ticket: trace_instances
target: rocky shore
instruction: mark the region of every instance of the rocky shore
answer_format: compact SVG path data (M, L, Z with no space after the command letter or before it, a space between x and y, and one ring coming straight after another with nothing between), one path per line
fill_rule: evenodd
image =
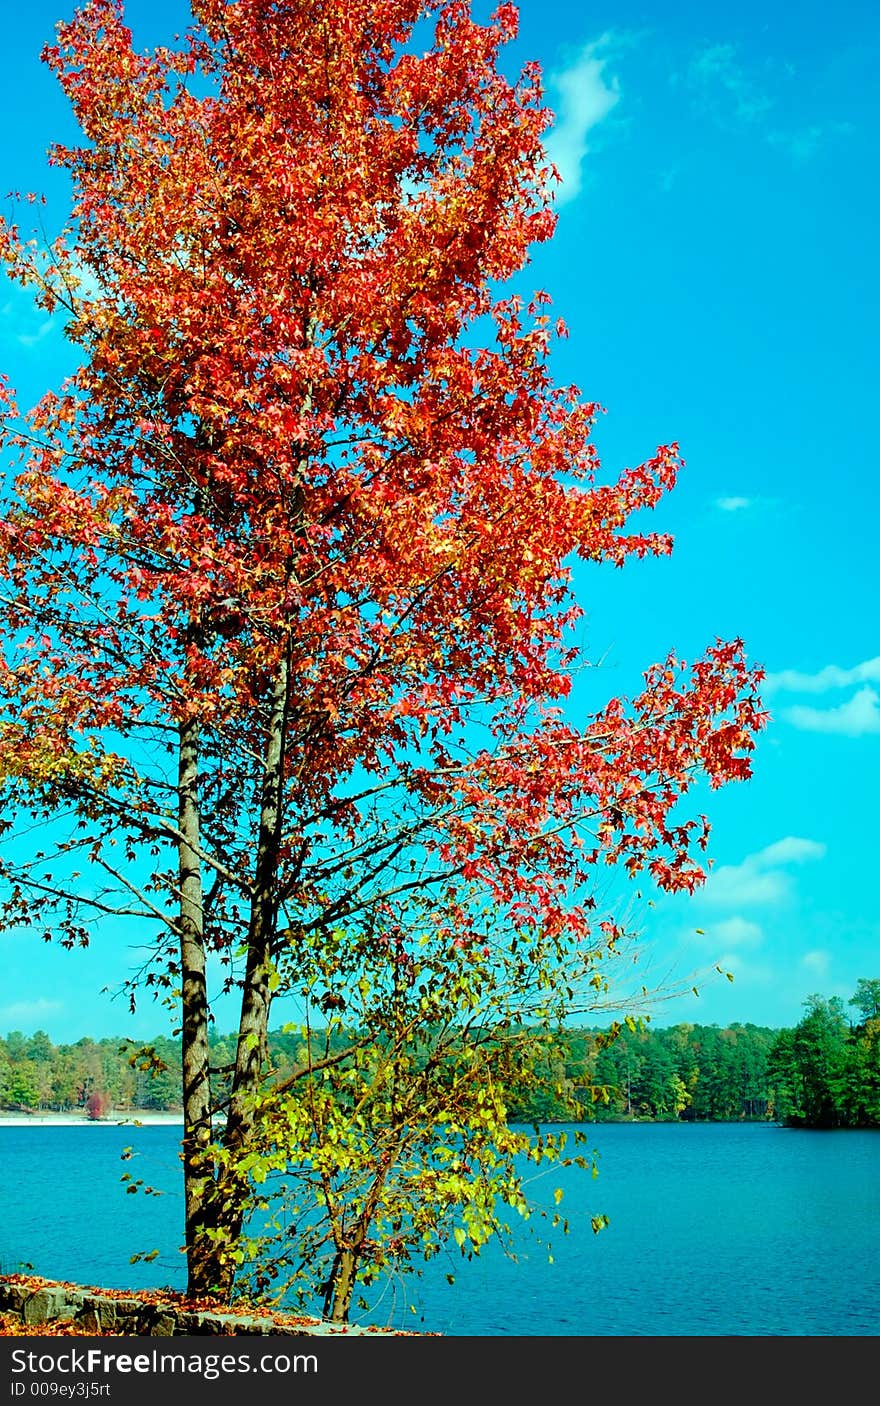
M21 1274L0 1276L0 1315L8 1314L18 1325L11 1335L42 1333L125 1336L283 1336L306 1337L357 1336L422 1336L403 1332L328 1322L302 1315L252 1307L236 1310L189 1301L181 1295L151 1291L125 1292L88 1287Z

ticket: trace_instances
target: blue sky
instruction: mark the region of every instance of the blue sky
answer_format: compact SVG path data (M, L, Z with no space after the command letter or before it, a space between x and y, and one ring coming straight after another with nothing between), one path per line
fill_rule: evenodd
M557 374L606 407L595 437L609 473L647 458L658 444L678 440L687 468L651 524L676 538L672 558L576 574L585 650L601 663L575 691L572 712L639 689L642 671L670 649L692 659L717 637L742 636L752 659L767 668L771 722L756 751L752 781L696 800L713 821L711 877L693 899L621 892L620 901L642 935L641 978L650 986L681 982L718 962L734 974L656 1007L654 1023L751 1021L776 1027L796 1024L810 993L850 998L860 977L880 977L875 804L880 776L880 628L878 624L877 479L871 435L878 420L878 186L880 11L866 0L820 3L571 3L525 0L510 66L538 59L556 118L549 145L564 177L556 238L538 251L522 286L547 289L571 333L556 356ZM54 1040L160 1031L165 1017L147 1004L134 1020L105 994L137 955L118 931L92 952L68 954L19 937L1 938L0 1031L46 1029ZM0 115L5 133L0 187L46 192L49 233L64 221L64 182L44 165L47 145L71 134L67 107L37 55L67 10L64 0L33 0L5 15ZM68 364L61 333L12 288L0 288L0 363L27 402L56 381ZM187 9L175 0L131 0L126 13L140 43L166 42L186 23Z

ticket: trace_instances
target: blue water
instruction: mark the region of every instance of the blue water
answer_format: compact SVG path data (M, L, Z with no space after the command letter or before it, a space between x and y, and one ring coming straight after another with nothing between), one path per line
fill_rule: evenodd
M420 1281L410 1276L385 1286L362 1321L458 1336L875 1336L880 1334L880 1133L806 1133L764 1125L601 1125L589 1129L590 1146L598 1151L600 1172L596 1180L576 1170L544 1172L529 1188L536 1201L552 1209L554 1186L564 1187L560 1209L570 1221L570 1234L549 1232L539 1218L516 1226L511 1258L494 1244L469 1263L453 1247L427 1266ZM183 1287L182 1198L179 1181L178 1128L105 1127L0 1129L0 1269L10 1271L24 1260L40 1275L109 1287ZM126 1194L121 1178L124 1171L166 1192L161 1196ZM160 1250L153 1262L131 1265L132 1253ZM607 1214L611 1224L595 1236L590 1217ZM135 1156L119 1160L127 1146Z

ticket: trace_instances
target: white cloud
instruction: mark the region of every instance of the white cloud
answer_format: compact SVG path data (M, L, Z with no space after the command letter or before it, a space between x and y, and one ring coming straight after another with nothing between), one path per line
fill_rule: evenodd
M794 692L819 693L860 683L873 682L880 683L880 655L848 669L841 668L835 665L828 665L815 673L809 674L794 670L785 670L768 674L765 680L765 688L769 690L785 690Z
M813 975L822 978L827 978L831 964L831 957L829 952L819 949L806 952L801 958L801 966Z
M7 1029L14 1028L19 1024L35 1024L63 1009L63 1002L40 998L32 1001L22 1001L10 1004L0 1008L0 1025Z
M56 323L51 319L46 319L33 334L20 333L16 338L19 344L24 347L29 348L37 345L53 332L58 330Z
M605 71L609 58L601 52L609 44L609 35L604 36L585 47L569 67L549 75L549 83L560 96L556 104L557 118L546 141L548 155L559 171L563 183L557 189L556 199L559 204L575 199L580 192L582 184L581 167L589 150L588 135L611 111L619 101L619 84L616 77L610 77L606 82Z
M52 315L35 302L35 289L12 283L7 290L7 295L0 309L0 343L13 343L27 350L37 347L48 337L53 335L63 339L69 311L61 304ZM103 296L104 290L95 274L78 260L74 260L69 271L78 297L84 300L93 300Z
M869 684L880 683L880 656L875 656L850 668L828 665L811 674L790 670L769 673L764 681L767 693L783 691L810 694L819 694L860 684L864 685L845 702L835 707L823 709L797 704L780 711L780 718L801 730L856 737L880 733L880 694Z
M723 511L728 512L734 512L748 508L753 504L750 498L738 496L730 496L716 499L716 506Z
M738 865L723 866L711 872L699 894L714 905L736 908L764 904L777 904L788 896L791 886L790 877L782 866L801 863L822 858L827 850L823 844L805 838L788 836L747 857Z
M798 863L824 857L827 847L819 842L804 838L789 836L773 843L754 855L751 860L757 867L764 868L786 863Z
M47 316L45 310L37 306L32 295L28 290L15 286L9 290L9 295L0 308L0 342L28 349L39 344L48 335L54 331L62 332L60 321Z
M866 686L861 689L848 701L834 708L824 709L798 705L782 710L780 716L795 727L801 730L856 737L880 733L880 695L872 688Z
M711 930L711 936L734 948L755 947L763 941L763 932L760 926L739 916L735 916L712 925Z
M748 906L762 904L774 904L785 898L789 890L789 880L787 875L778 871L761 873L752 868L748 860L738 866L724 866L712 872L700 893L708 901L720 906Z

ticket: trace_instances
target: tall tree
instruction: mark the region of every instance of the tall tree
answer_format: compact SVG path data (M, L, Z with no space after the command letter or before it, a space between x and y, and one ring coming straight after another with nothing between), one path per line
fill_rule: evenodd
M864 1022L880 1020L880 979L859 978L856 989L848 1004L855 1007L861 1015Z
M849 1054L849 1031L845 1018L843 1001L838 997L826 998L814 993L804 1002L807 1012L793 1031L785 1030L780 1032L769 1053L769 1077L775 1091L776 1110L789 1124L828 1129L845 1126Z
M115 0L89 0L45 52L82 128L82 144L51 153L74 183L69 227L42 253L6 223L0 245L8 270L49 312L63 311L80 369L21 419L7 391L6 440L22 457L7 487L2 531L2 772L7 803L4 924L34 926L63 945L88 944L91 922L122 914L154 935L153 959L131 979L165 993L181 1019L185 1124L183 1150L189 1290L229 1295L251 1188L246 1162L263 1091L269 1011L278 992L313 990L333 945L388 944L408 895L418 895L438 947L541 954L585 952L601 986L601 958L621 937L612 917L593 911L595 866L618 863L670 890L695 886L709 826L677 807L696 777L715 787L745 777L763 710L741 643L716 641L690 668L673 657L649 667L642 691L574 724L563 710L576 660L571 562L610 562L670 551L670 539L629 527L673 485L680 464L675 444L606 482L589 436L597 407L549 374L555 325L542 292L525 305L510 287L535 242L551 238L553 174L541 143L549 121L535 65L510 82L498 58L517 27L510 4L479 25L463 0L351 0L341 7L304 0L193 0L193 26L177 46L139 54ZM222 1122L215 1127L208 1036L212 953L240 998L238 1041ZM15 826L37 821L50 837L36 858Z

